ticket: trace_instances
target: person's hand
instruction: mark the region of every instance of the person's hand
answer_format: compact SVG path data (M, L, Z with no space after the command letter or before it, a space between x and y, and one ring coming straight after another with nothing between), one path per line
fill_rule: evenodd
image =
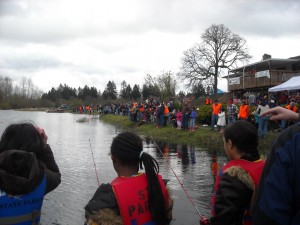
M44 129L41 128L36 126L37 127L35 127L38 132L42 138L42 139L44 143L45 146L47 144L47 140L48 138L44 130Z
M288 109L278 106L269 110L268 110L261 115L259 116L270 116L270 120L290 120L297 121L299 116L298 113L296 113Z
M210 220L205 216L201 216L199 223L200 221L200 225L209 225L210 224Z

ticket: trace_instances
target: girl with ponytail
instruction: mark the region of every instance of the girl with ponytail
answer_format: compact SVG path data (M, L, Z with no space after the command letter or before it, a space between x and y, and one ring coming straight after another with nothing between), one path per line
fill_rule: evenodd
M223 166L216 178L215 186L212 198L212 216L210 219L210 223L216 225L223 225L244 224L248 225L252 224L251 219L250 204L254 191L258 184L264 165L264 160L261 160L257 147L258 147L258 138L257 131L254 125L247 121L241 120L227 126L224 131L223 136L224 148L229 160L227 164Z
M103 225L122 224L127 225L136 224L134 225L150 224L165 225L170 224L172 217L172 205L173 203L165 183L159 173L159 167L157 161L150 155L143 151L143 143L140 137L133 133L129 132L123 132L116 136L113 140L111 147L111 157L114 168L118 175L110 184L102 184L96 192L85 208L86 214L86 224ZM139 169L145 169L145 173L139 173Z

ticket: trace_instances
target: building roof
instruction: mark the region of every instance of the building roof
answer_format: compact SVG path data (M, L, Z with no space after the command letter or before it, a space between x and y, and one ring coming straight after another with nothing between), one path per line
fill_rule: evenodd
M233 77L237 77L241 75L244 72L248 72L253 70L256 71L261 71L271 69L276 69L287 65L297 63L295 64L300 64L300 56L294 56L296 57L291 57L287 59L285 59L271 58L256 62L249 64L230 70L229 71L231 74L221 77L224 78Z
M300 59L281 59L271 58L265 60L249 64L231 70L228 72L234 73L246 71L249 71L255 69L256 71L260 71L268 69L271 67L272 68L276 67L276 68L290 64L300 62Z

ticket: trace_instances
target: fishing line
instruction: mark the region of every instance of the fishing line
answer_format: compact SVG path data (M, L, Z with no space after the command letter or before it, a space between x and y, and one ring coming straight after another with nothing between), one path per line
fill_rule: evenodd
M95 172L98 184L99 187L100 185L100 184L98 176L95 162L93 153L90 138L89 140L90 150L91 152L94 165Z
M185 188L184 187L182 183L179 179L175 172L171 166L172 165L168 164L169 167L173 173L176 178L178 182L181 186L183 190L193 206L200 217L201 218L203 218L204 217L197 208L194 203L192 199ZM154 140L152 136L151 137L151 138L164 158L167 162L168 161L167 157L164 155L160 148L157 144L155 140Z

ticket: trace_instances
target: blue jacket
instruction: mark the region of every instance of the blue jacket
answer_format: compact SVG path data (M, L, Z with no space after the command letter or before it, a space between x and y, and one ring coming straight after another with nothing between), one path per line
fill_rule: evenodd
M195 110L191 112L190 118L192 119L196 118L196 116L197 114Z
M254 225L296 225L300 225L300 122L290 127L280 134L274 143L271 151L268 156L256 195L253 205L252 219Z

